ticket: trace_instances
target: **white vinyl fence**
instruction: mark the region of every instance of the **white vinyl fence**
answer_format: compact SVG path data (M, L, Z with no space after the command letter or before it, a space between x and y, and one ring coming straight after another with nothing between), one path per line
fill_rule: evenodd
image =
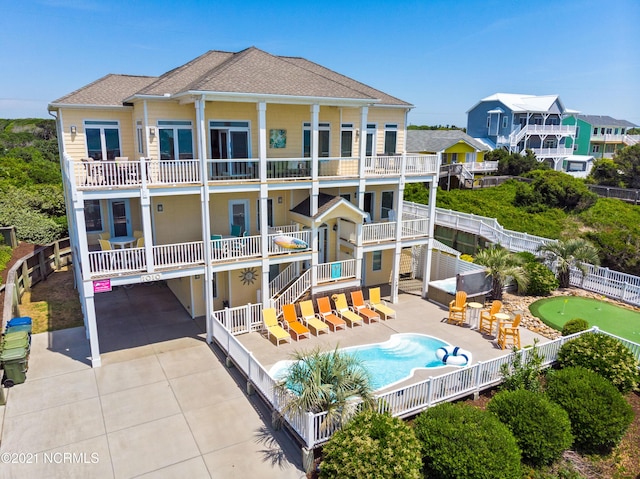
M493 243L499 244L514 252L525 251L536 254L540 245L550 243L554 240L524 233L507 230L500 225L495 218L489 218L455 211L436 208L435 224L474 234L485 238ZM583 275L577 268L571 268L570 281L571 285L631 304L635 306L640 306L640 277L592 265L586 265L587 275ZM428 216L428 206L410 202L404 202L403 209L417 215Z

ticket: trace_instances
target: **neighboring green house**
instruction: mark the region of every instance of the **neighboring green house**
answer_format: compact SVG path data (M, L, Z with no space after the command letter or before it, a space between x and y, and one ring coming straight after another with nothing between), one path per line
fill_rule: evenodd
M634 138L627 134L628 131L637 126L627 121L615 119L609 116L601 115L582 115L578 114L567 117L563 121L564 125L577 125L575 143L568 139L567 146L573 146L574 155L590 155L596 158L612 158L616 151L637 142Z

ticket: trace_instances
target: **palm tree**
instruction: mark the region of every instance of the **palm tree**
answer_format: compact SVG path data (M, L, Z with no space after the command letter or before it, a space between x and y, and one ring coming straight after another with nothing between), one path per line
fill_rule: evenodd
M476 256L474 262L481 265L485 266L487 272L487 276L491 276L492 280L492 298L498 300L502 299L502 294L504 285L511 281L515 281L520 291L525 290L528 285L528 276L526 271L522 265L524 260L498 245L494 245L481 251Z
M335 351L323 352L317 347L309 353L297 352L293 354L293 363L288 370L286 376L276 384L276 389L287 397L282 414L295 413L301 411L316 413L325 411L328 413L321 426L323 429L342 426L356 413L358 408L354 407L353 400L360 397L365 408L375 406L370 375L363 363L358 357L341 351L336 347Z
M541 245L539 246L538 250L546 260L556 262L558 280L560 288L568 288L570 285L570 273L572 267L578 268L584 277L587 273L586 264L600 265L597 248L592 243L585 239L581 238L572 238L567 240L560 240Z

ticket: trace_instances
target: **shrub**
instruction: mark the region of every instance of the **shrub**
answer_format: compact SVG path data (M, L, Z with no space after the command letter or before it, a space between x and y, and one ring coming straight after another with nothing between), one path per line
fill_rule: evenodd
M503 377L503 382L500 387L504 390L515 391L513 390L523 389L539 393L542 389L541 380L542 375L541 371L543 358L539 353L537 349L537 341L535 341L533 348L512 353L509 362L501 365L500 371ZM523 362L523 355L526 359Z
M526 294L536 296L548 296L550 293L558 288L559 282L554 273L544 264L529 262L524 266L529 278L529 282L526 290Z
M460 257L461 260L466 261L472 263L474 262L474 258L472 255L466 254L462 254Z
M583 319L579 318L573 318L566 322L562 329L562 336L568 336L575 333L589 329L589 325L587 321Z
M549 465L561 456L563 452L571 446L573 439L571 432L571 424L567 413L558 405L552 402L542 394L521 389L514 391L503 391L496 394L488 404L488 410L497 415L501 422L507 425L513 434L522 452L523 461L533 466Z
M443 403L425 411L418 416L414 423L416 434L422 445L425 477L440 479L465 479L488 478L501 479L521 477L521 454L513 435L505 425L493 414L464 404Z
M421 446L412 428L400 419L370 411L366 411L356 416L341 430L335 433L323 449L323 460L320 467L320 478L408 478L421 478Z
M581 367L570 367L553 372L547 376L547 393L550 399L559 404L569 414L575 447L583 452L607 453L616 446L633 420L633 410L618 390L607 380L598 374Z
M628 348L615 338L605 334L589 332L581 335L565 343L558 352L558 362L561 367L580 366L597 373L608 380L620 391L625 393L637 388L640 378L638 371L638 362Z

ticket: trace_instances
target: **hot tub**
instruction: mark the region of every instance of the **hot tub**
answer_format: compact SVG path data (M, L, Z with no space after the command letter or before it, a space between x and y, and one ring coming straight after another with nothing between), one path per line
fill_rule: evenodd
M438 280L429 282L428 286L427 297L429 300L447 307L451 301L455 299L456 289L456 277L452 277L446 279Z

